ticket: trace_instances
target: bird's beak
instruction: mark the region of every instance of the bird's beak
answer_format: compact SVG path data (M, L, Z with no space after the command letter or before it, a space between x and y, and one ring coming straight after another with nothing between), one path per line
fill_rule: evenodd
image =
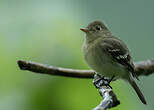
M86 33L88 32L88 29L84 28L86 29L82 28L80 28L80 30Z

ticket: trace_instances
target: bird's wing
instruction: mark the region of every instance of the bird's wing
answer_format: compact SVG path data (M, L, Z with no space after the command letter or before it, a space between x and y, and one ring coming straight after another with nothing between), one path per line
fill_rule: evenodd
M110 55L113 60L117 61L117 62L125 67L126 67L126 69L132 73L133 77L135 77L137 80L138 78L135 72L134 71L134 65L131 59L131 57L129 53L129 51L126 45L119 39L115 37L111 37L113 38L104 38L101 44L102 47L104 51Z

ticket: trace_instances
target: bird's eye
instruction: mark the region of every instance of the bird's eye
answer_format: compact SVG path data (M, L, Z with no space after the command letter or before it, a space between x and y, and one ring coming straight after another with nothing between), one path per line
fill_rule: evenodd
M100 26L96 26L96 30L101 30L101 27Z

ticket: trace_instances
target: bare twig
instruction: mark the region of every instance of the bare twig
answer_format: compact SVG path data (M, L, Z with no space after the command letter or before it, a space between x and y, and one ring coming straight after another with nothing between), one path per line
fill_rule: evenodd
M114 107L120 104L120 102L117 98L115 94L112 89L106 86L104 86L100 88L99 91L99 92L103 99L99 105L92 110L106 110L106 109Z
M53 75L64 76L69 77L86 78L93 78L94 74L94 71L90 70L83 70L75 69L63 68L59 67L49 66L42 64L29 61L26 61L20 60L19 59L18 64L21 70L26 70L31 71L37 73L46 74ZM136 72L138 76L145 75L149 75L153 73L154 71L154 60L145 60L147 61L142 61L135 63L135 74Z
M73 69L57 67L44 65L44 64L35 63L35 62L19 60L18 63L19 66L21 70L26 70L31 71L37 73L53 75L64 76L68 77L85 78L93 78L94 76L94 71L90 70L85 70ZM100 88L99 87L99 91L103 99L100 104L93 110L106 110L106 109L114 107L120 104L120 102L117 98L115 94L112 89L104 86ZM154 71L154 60L147 60L145 61L136 62L135 65L135 73L139 76L146 76L152 74Z
M120 104L120 102L113 91L112 87L109 85L108 86L109 82L108 81L112 79L109 78L100 76L99 74L95 74L94 76L93 83L95 87L99 89L99 92L103 99L99 105L95 108L92 110L106 110L106 109L114 107Z
M20 60L19 59L18 64L21 70L26 70L31 71L37 73L45 74L54 75L63 76L70 77L85 78L93 78L94 74L94 71L90 70L80 70L76 69L62 68L60 67L50 66L42 64L29 61L26 61Z

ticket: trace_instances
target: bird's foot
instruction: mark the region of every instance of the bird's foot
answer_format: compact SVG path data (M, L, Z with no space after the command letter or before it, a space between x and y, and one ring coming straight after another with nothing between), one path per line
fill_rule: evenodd
M93 84L94 84L96 88L101 88L103 86L110 87L112 90L112 87L110 85L111 82L114 78L114 76L110 79L106 77L100 75L96 73L94 76Z

